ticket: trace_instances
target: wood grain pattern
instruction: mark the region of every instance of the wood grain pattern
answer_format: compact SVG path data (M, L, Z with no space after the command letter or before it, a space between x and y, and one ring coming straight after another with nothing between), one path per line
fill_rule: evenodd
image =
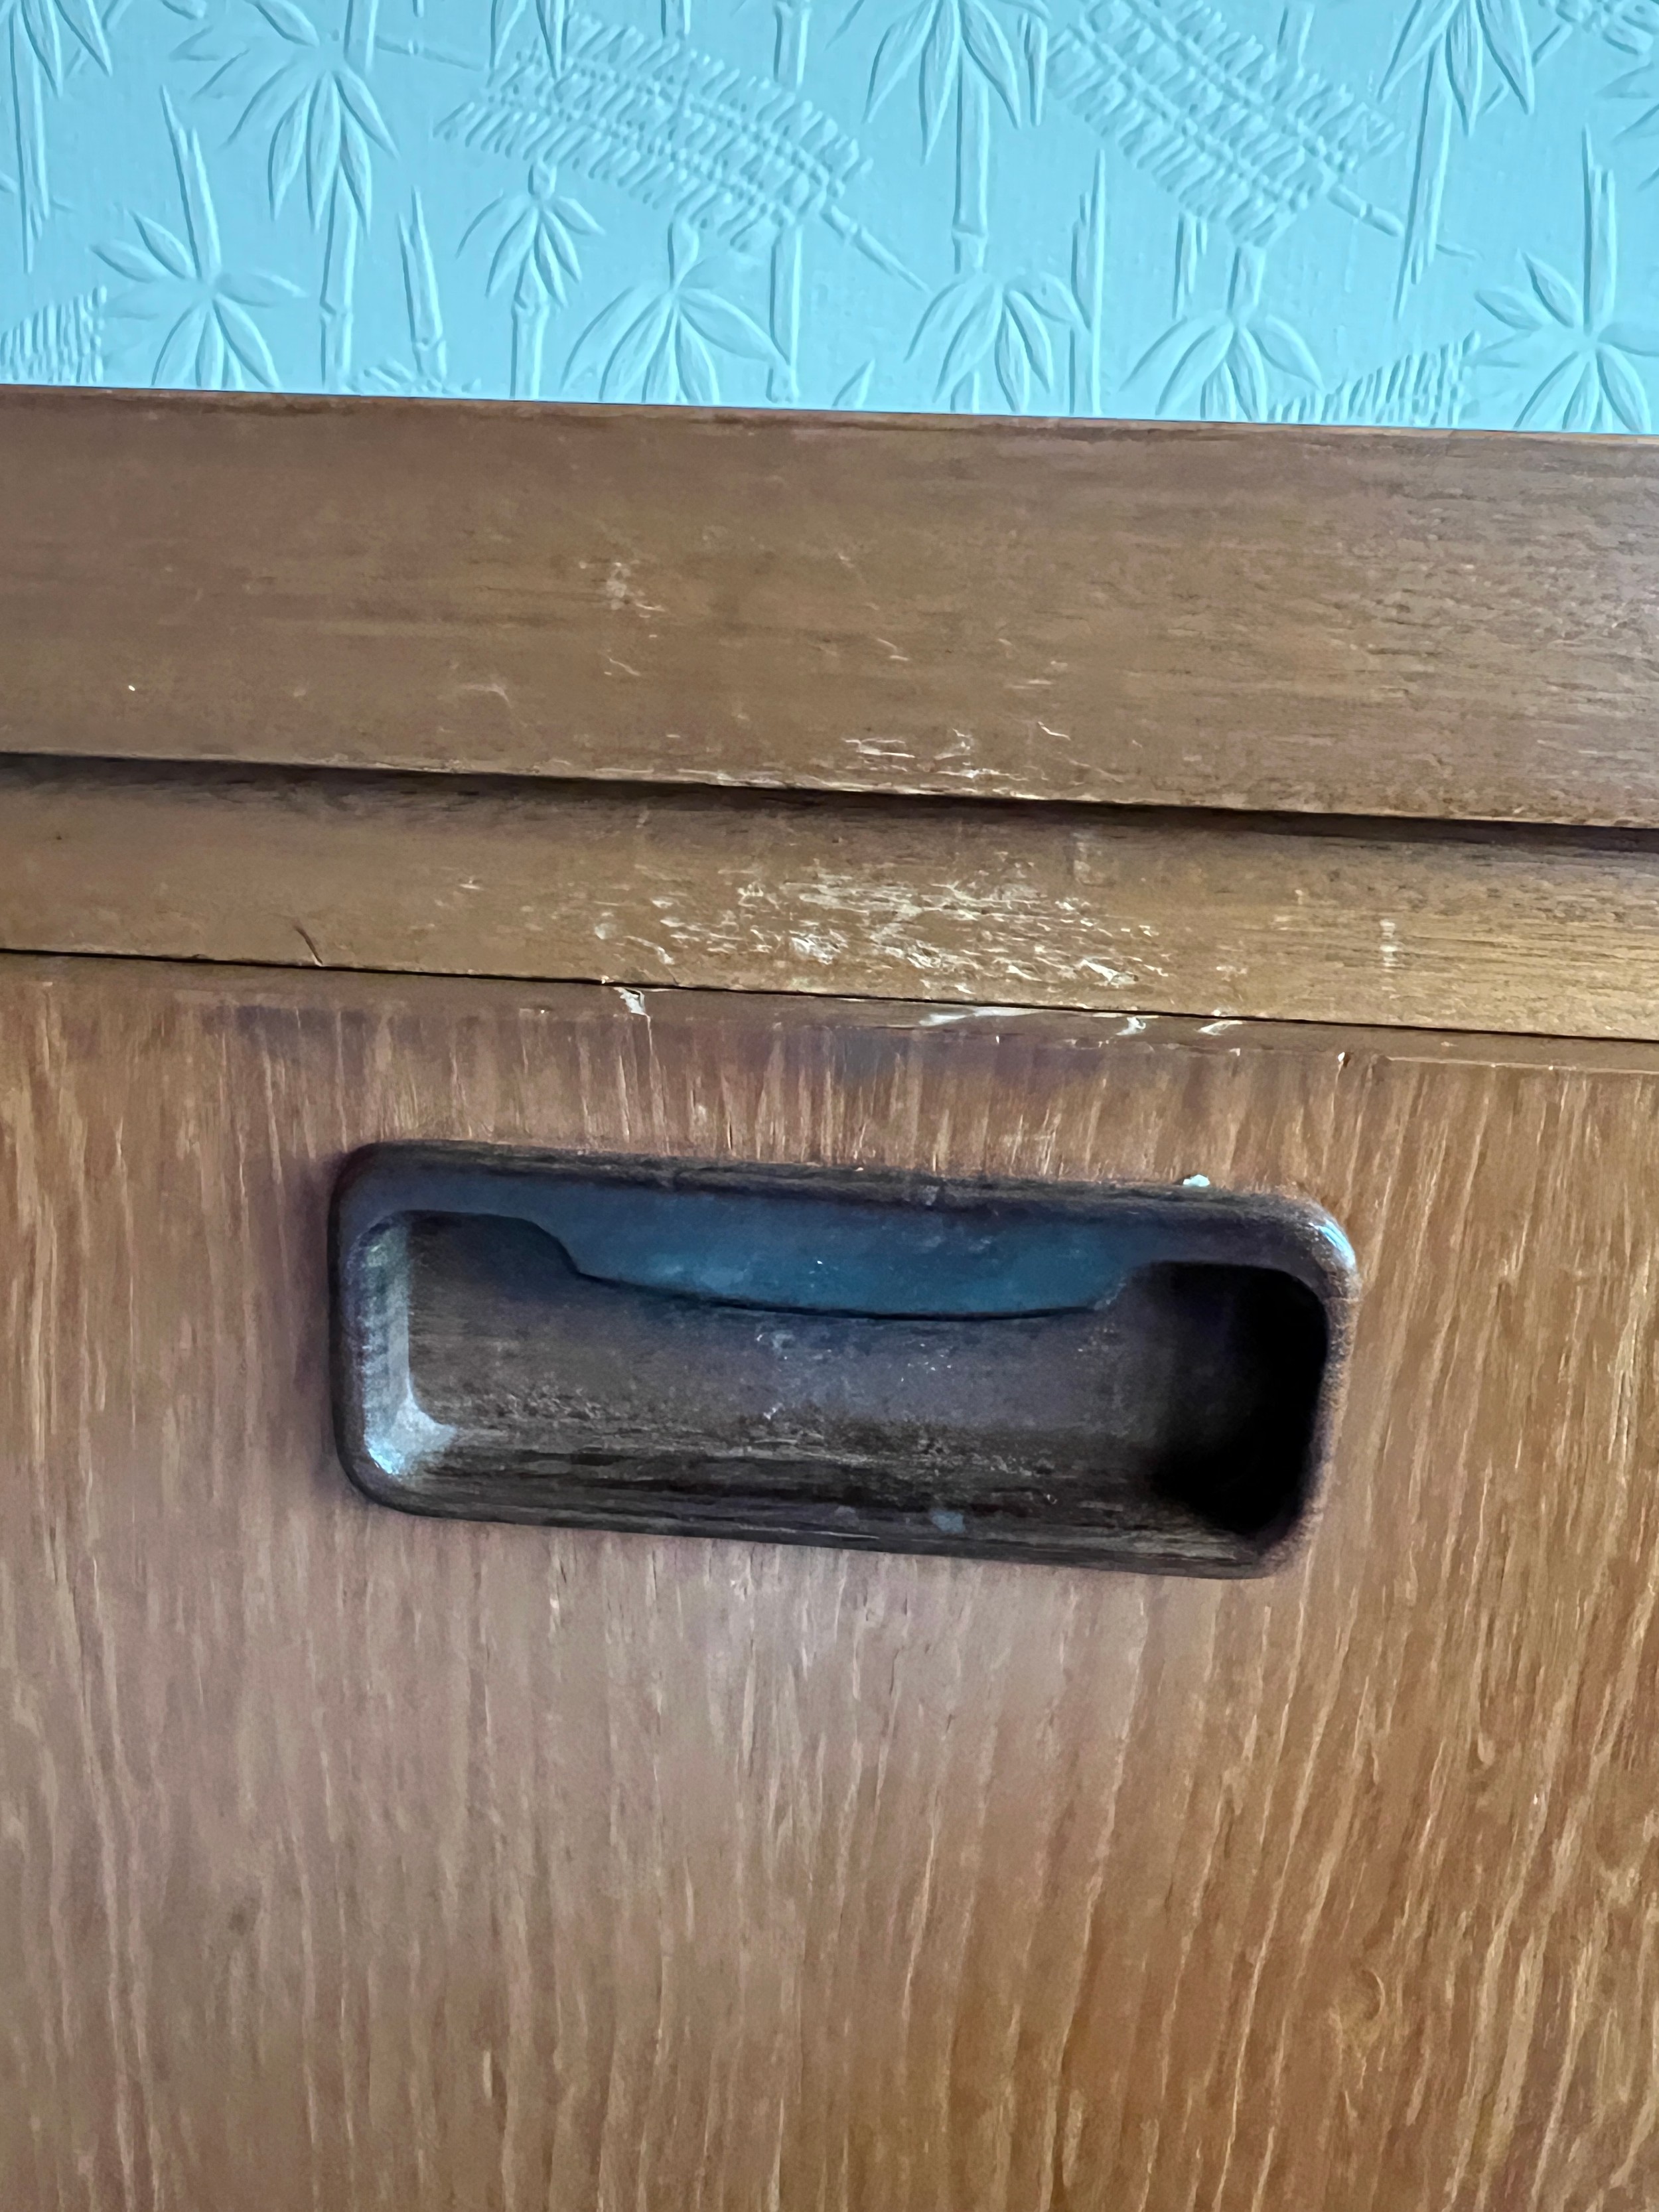
M1642 834L1485 830L1022 805L601 790L591 787L81 763L0 762L0 945L16 950L198 958L893 997L1598 1036L1659 1036L1659 844Z
M228 758L1081 800L1659 825L1659 451L1643 441L1218 426L935 420L216 395L11 391L0 398L0 465L8 519L0 573L0 748L27 751Z
M940 1024L921 1011L604 991L11 960L0 968L0 1169L8 1253L0 1334L0 2200L17 2212L389 2212L786 2206L825 2212L1237 2212L1326 2205L1348 2212L1645 2212L1659 2197L1659 1761L1650 1686L1659 1656L1659 1235L1652 1206L1659 1057L1650 1048L1194 1027L1035 1013ZM1208 1584L411 1521L356 1498L330 1458L325 1391L324 1201L344 1147L402 1135L1161 1181L1288 1190L1328 1205L1353 1231L1369 1279L1326 1515L1299 1565L1263 1584Z

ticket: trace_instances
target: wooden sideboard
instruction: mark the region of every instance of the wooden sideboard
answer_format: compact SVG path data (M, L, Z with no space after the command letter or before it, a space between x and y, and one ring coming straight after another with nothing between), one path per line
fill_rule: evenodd
M1659 449L1632 441L19 392L0 398L0 2200L9 2212L1649 2212L1659 2190ZM1270 1197L1326 1211L1352 1241L1360 1287L1330 1459L1308 1528L1273 1571L1243 1581L420 1517L369 1503L341 1470L330 1407L329 1200L344 1159L386 1141Z

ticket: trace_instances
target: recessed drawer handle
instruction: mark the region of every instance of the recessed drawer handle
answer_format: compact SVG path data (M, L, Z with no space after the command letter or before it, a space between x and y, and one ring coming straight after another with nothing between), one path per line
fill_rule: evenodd
M333 1228L337 1419L343 1459L359 1486L380 1501L425 1512L1224 1573L1258 1571L1281 1553L1310 1503L1324 1447L1352 1292L1352 1260L1340 1231L1316 1208L1216 1192L939 1182L937 1178L391 1145L349 1162L337 1194Z

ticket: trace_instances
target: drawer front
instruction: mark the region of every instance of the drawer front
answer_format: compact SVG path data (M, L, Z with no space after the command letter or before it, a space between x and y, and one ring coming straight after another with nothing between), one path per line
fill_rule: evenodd
M1659 1583L1652 1187L1659 1050L1236 1024L15 958L0 964L0 1202L4 1216L0 1762L0 2199L9 2208L557 2207L1109 2208L1648 2206L1659 2197L1653 1621ZM1328 1208L1353 1238L1364 1284L1334 1465L1311 1538L1278 1574L1236 1583L409 1517L359 1498L334 1457L328 1396L327 1201L343 1156L392 1139L1162 1185L1273 1193Z

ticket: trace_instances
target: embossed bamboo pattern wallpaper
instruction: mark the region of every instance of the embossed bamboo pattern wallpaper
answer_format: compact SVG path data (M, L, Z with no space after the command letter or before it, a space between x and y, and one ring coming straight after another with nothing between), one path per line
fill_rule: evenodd
M1654 0L0 0L0 378L5 380L1648 431L1659 358L1658 6Z

